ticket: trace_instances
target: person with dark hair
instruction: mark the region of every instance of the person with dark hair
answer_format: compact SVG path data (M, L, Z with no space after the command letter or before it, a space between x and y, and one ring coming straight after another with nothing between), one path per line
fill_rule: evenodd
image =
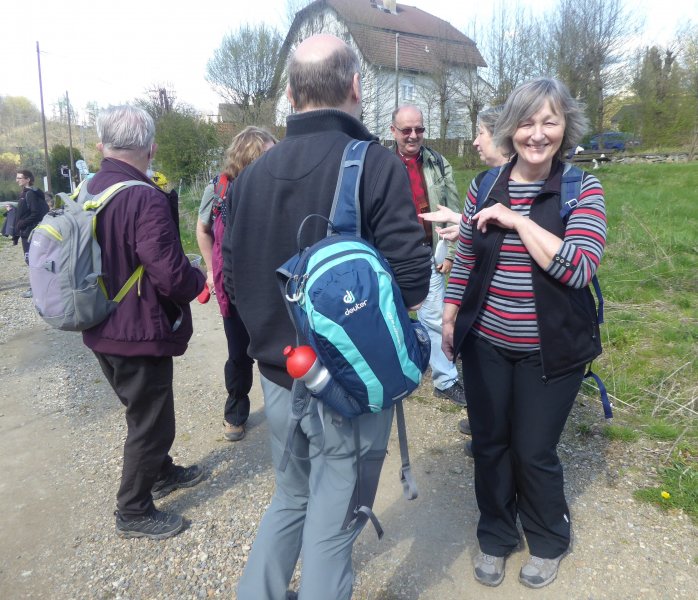
M192 266L184 253L179 235L177 196L174 190L168 194L154 184L146 174L157 147L154 142L155 125L151 116L141 108L129 106L113 106L100 113L97 120L98 149L104 156L99 172L83 182L89 194L95 195L120 182L135 181L147 184L124 188L115 195L96 220L96 236L102 251L103 279L108 297L113 298L140 265L144 271L106 320L83 332L83 341L94 353L107 380L124 406L127 426L121 481L117 495L116 532L121 537L169 538L183 529L183 518L179 515L158 510L153 503L178 488L191 487L203 479L203 471L195 465L186 468L175 464L169 453L175 437L175 419L173 385L173 357L184 354L193 329L189 303L205 288L205 277L199 269Z
M315 35L299 44L289 61L287 95L295 112L287 118L287 136L242 171L235 181L223 246L225 287L250 335L249 353L258 363L270 438L276 485L273 498L262 520L236 593L239 600L283 600L302 551L302 565L299 598L349 600L353 590L352 546L368 518L362 513L354 514L358 482L357 467L359 455L363 464L361 490L375 490L386 453L394 412L393 408L347 420L312 396L290 444L290 456L284 469L281 462L289 432L293 398L292 379L285 367L284 347L296 345L296 332L281 295L274 271L299 250L296 238L300 224L310 213L329 217L344 149L352 139L375 140L361 123L361 89L358 58L345 42L332 35ZM415 309L427 294L430 268L430 251L423 245L424 231L417 221L404 167L395 155L378 144L369 145L359 188L361 235L376 246L390 264L406 305ZM317 219L305 223L303 244L310 244L327 236L327 222Z
M42 191L34 186L34 176L31 171L25 169L16 171L16 181L22 190L17 205L15 219L13 242L16 244L19 238L21 240L25 263L28 263L29 237L34 228L39 224L49 209ZM31 288L21 294L23 298L32 298Z
M222 317L229 355L224 366L225 386L228 394L224 409L223 433L226 440L237 441L243 439L250 410L249 394L253 380L253 360L246 354L250 339L235 306L230 302L225 292L223 284L221 246L227 218L225 199L233 182L242 170L275 144L278 140L266 130L249 125L235 136L225 153L224 170L206 187L201 201L196 230L197 242L207 267L207 285L211 291L215 291Z
M602 352L595 304L588 285L603 255L607 231L603 190L597 178L585 172L577 204L565 220L559 215L564 153L578 144L587 124L583 109L560 81L541 77L518 86L508 98L494 128L494 144L513 157L501 169L485 201L477 203L479 178L474 179L467 193L454 265L445 298L443 348L449 358L461 357L467 394L475 472L475 489L480 515L477 531L480 551L474 558L474 576L482 585L495 586L503 581L506 557L520 545L519 518L531 556L519 573L520 582L535 589L554 581L560 562L570 548L571 532L570 515L564 492L563 469L555 449L582 382L586 364Z
M442 206L456 215L460 207L459 199L451 165L441 154L423 144L425 131L422 112L417 106L403 105L393 111L390 129L395 141L395 152L405 166L407 172L416 215L420 216ZM435 396L445 398L460 406L466 406L466 396L455 365L446 358L441 348L443 302L446 277L450 272L453 261L454 246L449 244L445 257L436 256L440 236L430 222L423 220L424 242L432 251L432 264L429 293L416 315L428 332L431 342L430 367Z

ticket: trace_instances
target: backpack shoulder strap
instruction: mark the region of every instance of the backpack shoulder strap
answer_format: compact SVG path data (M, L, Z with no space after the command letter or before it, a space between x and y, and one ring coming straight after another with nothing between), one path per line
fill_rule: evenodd
M359 197L360 182L367 150L374 141L351 140L346 146L341 160L337 184L330 214L331 225L328 225L328 236L332 233L333 229L337 232L350 235L361 236L361 213Z
M579 203L579 197L581 194L581 188L583 176L583 171L578 167L569 163L565 163L562 177L560 201L560 216L564 223L566 222L570 214Z
M429 147L425 146L424 148L433 156L438 168L442 178L445 177L445 167L444 162L443 155L437 151Z
M154 185L149 184L145 182L137 180L127 180L129 181L118 182L99 193L94 195L89 193L86 185L82 187L77 200L84 210L94 210L98 213L101 212L116 194L123 190L131 187L142 186L149 187L155 189Z
M476 201L476 211L478 211L482 208L494 185L501 173L502 167L494 167L485 172L478 186Z

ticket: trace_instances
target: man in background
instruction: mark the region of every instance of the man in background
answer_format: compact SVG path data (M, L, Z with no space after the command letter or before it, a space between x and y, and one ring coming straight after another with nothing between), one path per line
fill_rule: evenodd
M145 271L106 320L83 332L83 341L94 353L108 381L126 409L127 426L121 482L117 495L116 532L122 537L144 537L162 539L175 535L183 528L182 516L157 510L153 501L181 487L190 487L202 480L203 472L198 466L185 467L174 465L169 453L175 437L175 419L173 389L173 356L183 355L192 334L192 319L189 304L205 286L205 277L201 271L190 264L184 253L179 236L176 192L166 193L152 182L146 173L156 150L154 122L145 110L129 106L115 106L102 112L97 119L98 149L104 156L100 170L85 183L88 194L97 195L117 182L136 181L148 184L129 187L117 193L97 217L96 234L102 251L103 277L108 297L113 298L141 264Z
M407 171L416 215L437 210L440 204L460 214L460 204L451 166L445 158L437 152L423 145L424 130L422 111L413 105L403 105L393 112L390 129L396 143L396 152ZM430 221L422 220L424 231L424 242L432 249L432 265L428 295L417 312L418 319L428 331L431 341L430 363L435 395L449 399L456 404L466 406L464 387L458 380L458 374L455 364L446 357L441 349L442 329L442 317L446 275L450 274L455 246L449 245L448 253L443 259L434 254L440 239Z

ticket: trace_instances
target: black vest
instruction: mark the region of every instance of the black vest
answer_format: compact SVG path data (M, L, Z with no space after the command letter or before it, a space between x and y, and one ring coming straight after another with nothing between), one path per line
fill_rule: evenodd
M579 366L590 362L602 352L595 300L588 286L582 289L575 289L560 283L544 271L535 261L531 260L533 286L540 342L540 349L544 380L564 374ZM481 310L495 270L501 247L506 231L496 226L488 226L487 233L483 234L473 226L473 251L476 257L461 303L455 324L454 339L454 348L457 353ZM533 202L529 216L534 222L562 239L566 228L559 214L561 179L564 163L554 160L550 175ZM506 166L483 204L483 208L498 202L510 208L508 182L514 162Z

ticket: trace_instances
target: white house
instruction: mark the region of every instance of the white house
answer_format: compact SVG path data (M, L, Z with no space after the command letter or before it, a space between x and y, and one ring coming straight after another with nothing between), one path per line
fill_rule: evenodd
M427 138L452 138L471 137L473 118L483 105L484 82L478 75L478 68L487 66L475 43L447 22L415 7L399 4L392 0L316 0L297 13L283 45L276 76L276 83L279 89L284 85L287 57L300 41L315 33L331 33L343 39L355 49L362 62L363 120L369 130L383 138L388 137L391 114L397 104L413 103L423 110ZM283 124L291 109L285 94L280 93L277 105L278 123Z

